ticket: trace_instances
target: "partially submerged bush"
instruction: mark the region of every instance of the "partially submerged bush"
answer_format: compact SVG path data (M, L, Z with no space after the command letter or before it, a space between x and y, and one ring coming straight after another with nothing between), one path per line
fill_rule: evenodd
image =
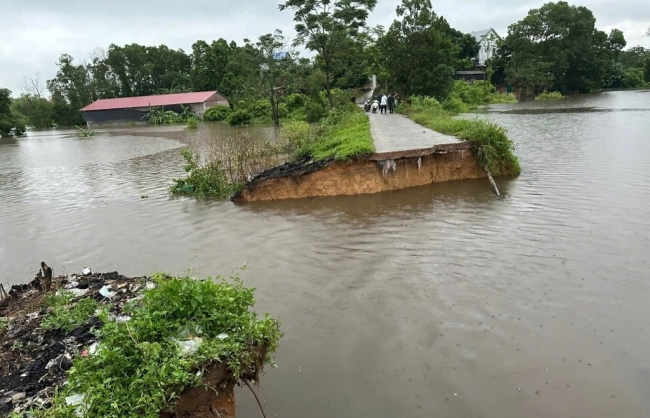
M190 129L197 129L199 124L199 120L196 118L191 118L187 120L187 128Z
M553 100L565 98L565 96L561 93L557 91L547 92L549 91L544 91L536 96L535 100Z
M244 109L238 109L231 113L227 116L226 121L231 125L245 125L250 124L253 118L252 114L248 110Z
M203 161L198 153L193 152L189 149L184 149L180 152L186 161L185 170L188 174L186 178L182 179L174 179L174 184L170 187L170 192L175 195L189 195L201 197L205 197L210 196L224 199L230 197L236 190L238 185L233 183L229 178L222 162L218 160L211 160Z
M476 108L477 106L496 103L514 103L518 101L513 94L502 94L498 93L495 87L488 81L477 81L473 83L469 83L463 80L458 80L454 82L454 86L447 101L451 101L448 109L453 112L455 108L457 113L462 113ZM457 101L461 101L466 106L460 106Z
M205 113L203 117L204 121L225 121L228 116L232 111L229 106L215 106L208 109Z
M518 160L514 153L514 145L506 134L506 130L498 125L487 121L476 119L459 119L452 116L456 113L445 111L435 99L414 97L411 106L400 106L399 111L406 114L414 121L429 128L442 133L458 137L471 143L479 165L489 171L494 175L520 175L521 169Z
M278 321L267 315L261 318L252 310L255 302L253 290L246 288L237 276L228 281L219 277L202 281L188 277L176 278L157 273L152 279L157 283L156 288L146 291L143 298L126 305L124 310L132 317L126 322L113 322L105 313L101 315L103 325L99 331L100 341L96 353L76 359L67 384L53 401L53 409L36 416L52 416L70 418L77 416L100 417L156 417L175 403L186 388L207 385L203 379L204 372L215 364L226 364L232 379L238 381L256 379L264 364L273 363L269 355L275 351L281 335ZM67 406L65 397L76 396L82 400L77 406ZM211 390L220 391L220 386Z

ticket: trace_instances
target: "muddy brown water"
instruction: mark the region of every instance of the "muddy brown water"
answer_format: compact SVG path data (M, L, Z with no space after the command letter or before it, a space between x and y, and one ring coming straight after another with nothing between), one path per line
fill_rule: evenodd
M496 199L486 180L456 182L367 196L300 200L240 205L169 198L166 191L169 179L182 174L181 141L202 143L226 134L219 126L203 127L196 133L147 130L147 138L126 132L82 140L58 131L33 133L27 138L0 140L0 282L17 283L29 280L42 259L55 267L55 273L78 271L88 265L96 271L117 270L128 276L160 270L179 274L191 267L198 276L226 274L247 263L245 281L256 288L259 310L281 317L286 335L277 354L278 367L263 378L261 393L268 417L650 417L650 287L649 272L650 224L650 92L613 92L552 102L494 106L477 115L504 124L516 142L524 173L516 180L497 180L506 198ZM240 417L260 416L251 393L238 392Z

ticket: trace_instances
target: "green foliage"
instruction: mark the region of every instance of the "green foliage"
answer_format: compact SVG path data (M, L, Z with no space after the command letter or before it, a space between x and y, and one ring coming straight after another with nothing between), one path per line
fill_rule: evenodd
M27 124L36 128L45 128L53 125L52 115L54 104L45 98L33 96L29 94L24 94L12 102L12 111L16 114L24 115L27 121Z
M225 106L213 106L206 111L203 118L204 121L225 121L228 116L232 111L231 107Z
M260 318L252 309L255 303L253 290L246 288L237 276L228 281L219 277L202 281L188 277L174 278L157 273L153 278L158 285L155 289L146 291L143 299L130 308L131 319L124 323L112 322L105 318L99 333L101 338L98 350L94 355L78 358L69 373L67 385L63 389L63 395L54 399L53 414L58 417L75 417L75 409L65 405L65 396L80 394L84 396L80 412L86 417L138 417L155 418L174 403L185 388L199 386L205 369L215 362L226 363L235 380L252 379L265 363L271 363L270 354L274 352L281 337L278 321L267 316ZM202 341L197 353L183 353L177 341ZM259 350L268 346L267 356L260 359Z
M90 137L99 135L102 133L89 129L85 129L75 125L75 128L77 128L79 132L78 135L80 137Z
M406 95L426 95L435 97L441 101L447 98L453 87L453 72L458 67L462 49L458 42L466 42L459 40L457 35L445 19L434 12L430 0L404 0L397 8L397 16L402 20L395 20L386 34L378 40L378 46L385 63L385 67L390 75L389 80L395 89ZM476 48L474 43L470 48Z
M190 129L197 129L199 124L199 120L196 118L189 118L187 121L187 128Z
M197 119L196 115L186 106L182 106L182 112L178 113L170 110L165 110L164 107L157 108L153 108L142 118L148 121L149 124L156 125L166 125L187 123L191 119Z
M295 155L299 153L299 151L304 149L315 142L319 129L303 121L290 121L283 124L280 133L280 143L283 152L290 155Z
M544 91L536 96L535 100L555 100L565 98L565 96L561 93L557 91L553 91L549 92L548 91Z
M294 93L284 98L284 102L286 105L289 111L293 111L302 107L304 107L307 101L307 97L300 93Z
M85 323L93 316L99 305L94 299L88 298L81 299L72 309L69 308L75 296L70 292L61 292L58 294L50 295L46 300L46 304L51 310L42 321L41 327L45 329L59 329L66 332L70 332Z
M17 136L23 135L26 129L23 121L20 116L12 112L11 108L12 102L10 89L0 88L0 137L12 135Z
M626 70L623 77L622 82L623 86L627 88L641 88L646 86L645 76L643 68L631 68Z
M318 122L327 115L328 111L327 107L320 101L313 100L309 100L306 105L305 108L306 121L312 123Z
M228 115L226 119L227 123L231 125L247 125L251 123L253 116L248 110L244 109L238 109Z
M269 99L261 99L254 102L249 108L250 112L254 118L269 117L271 114L271 103Z
M185 170L188 174L186 178L182 179L173 179L174 183L169 190L174 195L187 195L199 197L215 197L221 199L225 199L231 196L237 190L238 185L231 182L221 161L202 161L200 155L186 148L180 152L186 161Z
M308 156L317 160L332 158L339 160L361 159L370 155L375 151L374 144L370 131L370 125L368 117L361 109L354 105L349 105L331 110L329 115L321 122L321 129L316 138L307 142L298 152L298 156Z
M514 153L514 144L508 139L505 129L493 123L482 120L459 119L453 117L453 113L446 112L435 99L424 97L413 97L411 106L400 106L398 110L404 113L417 123L439 132L457 137L471 142L475 155L480 166L488 170L494 175L500 176L519 175L521 170L518 160Z
M347 50L346 46L359 37L360 30L364 27L369 14L377 4L377 0L285 0L280 6L280 10L290 10L294 12L295 29L297 34L296 43L303 43L307 49L319 53L315 63L324 76L324 88L331 109L335 106L331 91L334 80L334 71L343 68L344 64L340 59L341 51Z
M576 92L587 92L601 89L610 62L626 44L621 31L613 31L610 37L595 28L595 18L591 10L582 6L573 6L564 1L546 3L538 9L532 9L525 18L509 27L507 37L501 46L499 53L505 57L505 70L508 83L525 87L528 95L535 95L546 89L556 90L563 93Z

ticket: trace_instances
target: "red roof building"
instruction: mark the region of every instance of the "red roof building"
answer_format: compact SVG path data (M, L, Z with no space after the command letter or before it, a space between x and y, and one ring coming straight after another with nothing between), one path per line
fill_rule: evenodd
M202 117L206 110L215 106L229 106L228 99L216 91L206 91L204 92L179 93L159 95L104 99L98 100L81 109L82 116L88 126L104 124L122 124L130 122L146 121L146 116L152 108L159 108L163 107L167 110L172 110L178 112L182 112L182 106L188 106L192 112Z

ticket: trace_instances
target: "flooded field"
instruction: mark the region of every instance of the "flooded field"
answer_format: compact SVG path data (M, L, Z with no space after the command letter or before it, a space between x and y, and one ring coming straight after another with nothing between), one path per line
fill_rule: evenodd
M59 273L80 271L84 267L136 276L160 270L179 274L190 268L199 276L227 274L246 264L245 283L257 287L258 308L281 318L285 335L277 355L278 370L269 370L260 389L268 417L497 417L650 417L650 262L647 254L650 247L650 92L614 92L550 102L494 106L470 117L488 118L505 126L516 144L524 174L516 180L497 180L504 198L496 198L486 180L454 182L367 196L282 201L241 205L170 198L166 190L172 178L184 175L180 150L185 144L206 145L232 133L221 125L202 126L197 133L177 128L147 128L82 139L63 131L32 132L26 139L0 139L0 283L19 283L31 279L42 259ZM240 417L259 416L255 400L247 390L237 394ZM263 128L254 135L273 137L273 128Z

